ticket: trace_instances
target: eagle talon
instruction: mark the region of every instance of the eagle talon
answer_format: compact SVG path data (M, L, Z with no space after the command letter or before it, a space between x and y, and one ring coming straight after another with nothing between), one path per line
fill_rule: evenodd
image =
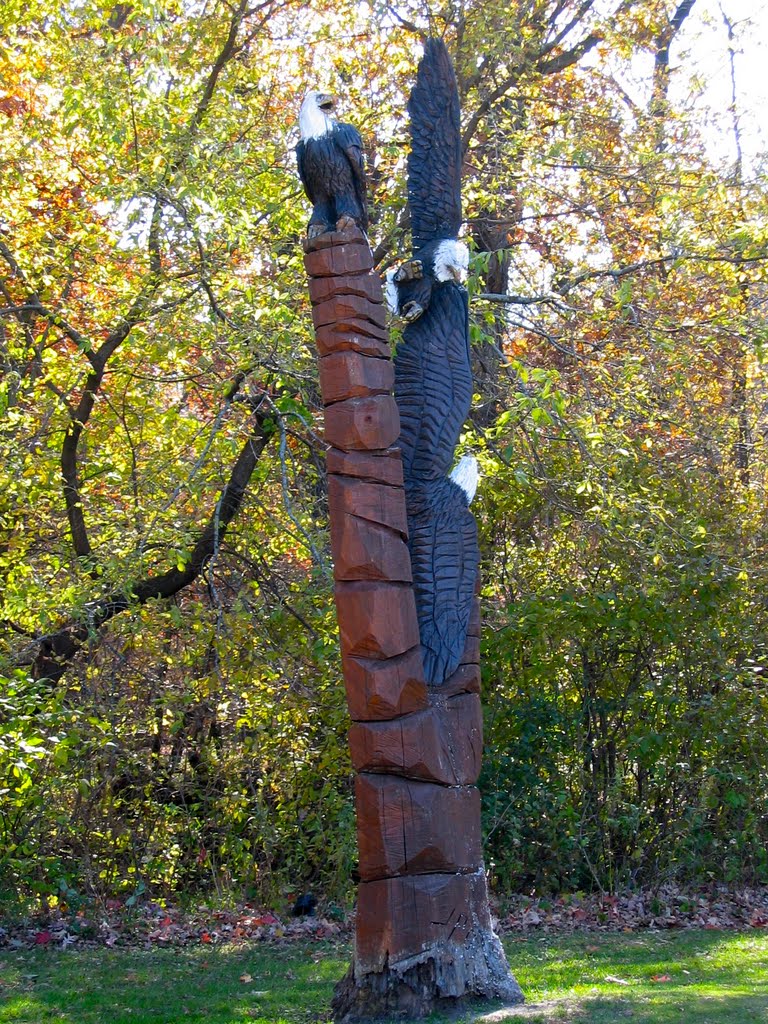
M401 316L409 323L418 319L424 312L424 308L419 303L412 301L404 305L401 311Z
M393 280L397 283L402 283L423 279L423 265L421 260L413 259L402 264L395 273Z

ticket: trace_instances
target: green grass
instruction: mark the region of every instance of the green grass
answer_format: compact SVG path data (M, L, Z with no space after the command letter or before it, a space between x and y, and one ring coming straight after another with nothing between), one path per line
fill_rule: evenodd
M343 943L135 951L133 950L8 951L0 955L0 1024L244 1024L300 1024L326 1021L334 982L345 971L350 951ZM561 1022L604 1024L628 1021L639 1024L768 1024L768 935L761 933L738 934L712 931L509 939L506 944L513 969L527 996L528 1005L520 1010L491 1012L493 1007L462 1015L458 1020Z

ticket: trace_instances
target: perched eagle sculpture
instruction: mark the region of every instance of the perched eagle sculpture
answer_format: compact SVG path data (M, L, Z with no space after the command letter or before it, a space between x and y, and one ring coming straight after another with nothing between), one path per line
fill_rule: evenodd
M395 356L395 395L401 418L400 448L402 453L411 562L425 676L428 683L437 687L448 679L461 662L479 570L479 552L475 519L469 509L477 483L477 462L465 456L449 476L459 436L469 411L473 387L470 359L467 291L460 282L467 265L467 250L456 238L461 223L459 102L455 76L443 41L431 37L426 43L409 103L413 144L408 163L408 191L414 242L414 259L389 277L388 284L407 323Z
M410 119L411 148L408 158L408 198L411 220L413 258L387 273L385 287L388 306L407 321L416 320L428 308L435 283L466 281L469 254L466 246L457 239L462 220L461 195L462 156L458 89L450 57L442 40L431 37L426 40L424 53L408 103Z
M308 237L313 238L327 231L347 229L355 224L367 232L368 223L364 159L361 137L352 125L341 123L329 116L335 104L332 96L316 91L309 91L302 104L299 117L301 139L296 149L299 174L306 193L313 205L313 210L307 231Z

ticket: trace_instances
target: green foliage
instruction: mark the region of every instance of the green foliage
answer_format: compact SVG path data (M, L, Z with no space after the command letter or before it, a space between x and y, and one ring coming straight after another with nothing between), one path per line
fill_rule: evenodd
M310 645L302 627L279 611L261 628L262 642L274 651L271 670L240 620L211 647L211 621L199 623L210 672L189 674L197 653L179 647L173 636L173 616L154 607L114 639L125 667L125 655L138 640L142 651L122 673L119 693L109 683L114 669L103 662L89 672L87 696L71 692L66 700L46 686L21 678L7 681L2 700L4 716L0 768L3 783L2 842L3 900L20 905L32 897L75 907L75 900L109 892L135 902L147 893L157 896L206 891L270 900L279 905L304 886L344 894L350 877L354 850L354 824L350 807L344 698L337 685L339 666L327 643ZM215 662L228 664L226 675Z
M755 497L724 488L718 480L691 473L682 476L668 449L666 470L648 455L647 437L634 438L590 417L580 422L581 452L556 433L539 448L541 475L558 482L556 505L534 485L521 485L516 472L497 468L484 493L490 577L502 583L487 590L497 605L484 645L488 747L484 777L486 821L494 873L500 889L532 885L539 890L599 887L615 891L628 884L710 880L765 882L768 878L765 752L768 748L768 703L763 678L766 649L765 568L760 547L735 545L735 536L762 533L764 513Z
M419 53L413 26L445 34L456 60L466 146L464 204L473 259L470 293L477 396L462 447L477 451L485 473L477 503L484 551L488 760L483 780L486 824L497 886L578 887L664 879L766 880L766 824L764 356L767 194L757 161L722 167L706 157L697 107L674 107L655 60L671 29L669 3L640 0L595 15L592 4L422 5L296 4L25 3L0 8L0 368L0 668L6 677L0 710L0 889L7 902L216 893L283 899L304 884L345 899L355 854L346 728L332 601L319 393L300 243L307 212L291 157L298 106L306 87L332 88L363 133L370 168L372 240L383 270L408 249L404 210L405 101ZM618 84L656 66L635 96ZM172 577L180 586L150 600L152 583ZM222 532L225 498L237 509Z
M345 973L350 955L346 944L314 942L218 948L210 945L195 949L24 951L8 956L0 967L4 996L0 1019L5 1024L49 1024L65 1014L83 1024L99 1024L107 1018L118 1024L177 1024L186 1020L228 1024L255 1018L267 1024L303 1024L306 1020L327 1021L334 983ZM576 1017L598 1024L609 1024L629 1015L645 1024L662 1024L679 1019L684 1004L686 1024L710 1024L715 1006L717 1019L725 1024L752 1024L765 1011L764 966L768 942L759 932L740 935L709 930L672 933L594 934L571 936L510 937L506 943L508 958L527 998L523 1019L543 1023ZM427 1024L467 1024L478 1019L477 1007L447 1016L435 1014L426 1019Z

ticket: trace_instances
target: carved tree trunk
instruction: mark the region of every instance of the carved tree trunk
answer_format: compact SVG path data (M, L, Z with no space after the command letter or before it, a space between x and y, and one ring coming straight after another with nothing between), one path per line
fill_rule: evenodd
M332 1008L337 1022L389 1016L419 1016L473 997L523 1001L491 924L481 846L479 793L476 788L482 747L479 656L480 617L477 600L461 665L440 689L427 687L423 675L409 553L402 467L398 449L399 415L391 392L393 376L381 287L365 235L356 231L327 233L306 243L305 262L309 276L325 415L332 551L344 676L351 719L350 746L355 769L360 878L353 964L337 988Z

